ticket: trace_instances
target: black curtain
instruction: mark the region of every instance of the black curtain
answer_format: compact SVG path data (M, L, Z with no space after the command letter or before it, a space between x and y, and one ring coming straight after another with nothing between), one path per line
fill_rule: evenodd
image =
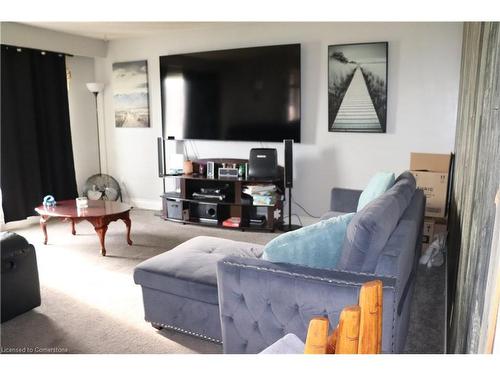
M77 194L71 138L65 61L65 56L61 54L1 45L1 177L2 203L6 222L24 219L35 214L34 208L41 203L44 196L49 194L60 200L75 198Z

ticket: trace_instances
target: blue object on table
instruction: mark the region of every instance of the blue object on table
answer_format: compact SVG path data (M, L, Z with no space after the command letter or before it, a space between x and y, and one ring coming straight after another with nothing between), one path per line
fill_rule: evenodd
M51 207L51 206L55 206L56 204L55 198L51 195L48 195L44 197L43 201L43 205Z

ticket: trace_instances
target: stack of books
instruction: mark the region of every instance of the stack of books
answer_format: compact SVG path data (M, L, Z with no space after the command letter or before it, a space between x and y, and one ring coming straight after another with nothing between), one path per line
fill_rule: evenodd
M266 185L248 185L243 188L243 193L248 195L252 197L253 201L253 205L274 206L276 202L277 196L276 191L277 189L275 185L270 184Z
M240 227L241 223L241 218L239 217L231 217L223 221L223 226L226 227Z

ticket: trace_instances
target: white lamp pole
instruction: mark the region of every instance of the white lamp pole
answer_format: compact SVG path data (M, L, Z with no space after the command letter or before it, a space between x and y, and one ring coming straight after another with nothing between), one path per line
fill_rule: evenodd
M89 91L94 94L95 98L96 112L97 136L98 146L98 154L99 170L99 174L102 174L101 167L100 147L99 130L98 108L97 97L99 93L103 91L104 87L104 83L87 83L86 85Z

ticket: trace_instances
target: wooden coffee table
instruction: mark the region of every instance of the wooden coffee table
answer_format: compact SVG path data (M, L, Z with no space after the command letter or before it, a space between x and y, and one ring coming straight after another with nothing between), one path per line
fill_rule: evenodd
M89 200L87 208L77 209L75 200L57 201L56 206L48 207L41 205L34 209L41 217L39 222L44 234L44 244L47 244L48 238L46 224L49 219L53 217L71 221L72 234L76 235L75 224L85 219L92 224L100 240L102 257L106 255L105 242L105 235L110 222L119 220L123 220L126 225L127 231L127 244L132 245L130 237L131 221L129 215L132 206L120 202L97 200Z

